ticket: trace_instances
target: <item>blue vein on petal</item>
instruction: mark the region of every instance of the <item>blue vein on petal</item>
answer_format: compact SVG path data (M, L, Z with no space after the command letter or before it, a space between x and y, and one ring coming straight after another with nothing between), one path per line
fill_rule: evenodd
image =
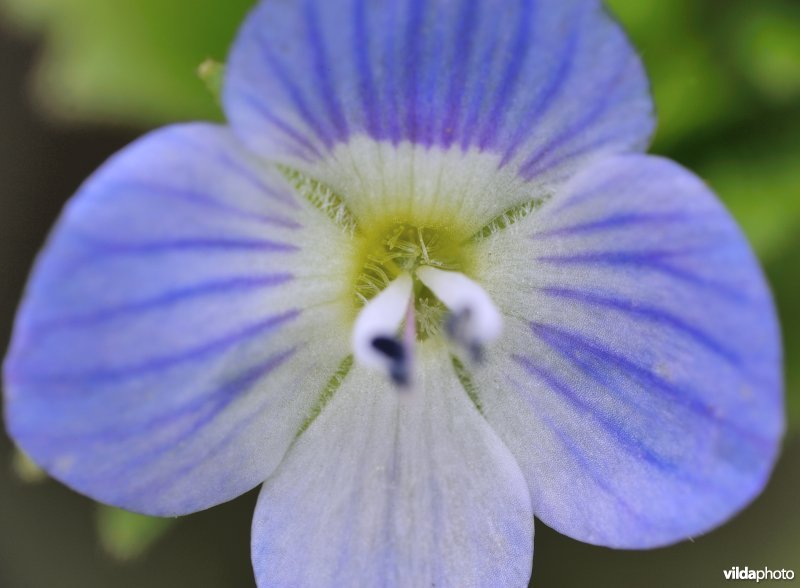
M377 95L374 75L369 62L369 58L371 49L366 16L365 0L357 0L354 4L354 19L353 51L354 63L356 64L359 78L359 93L363 109L366 114L366 124L369 135L379 140L384 138L381 122L377 108Z
M501 168L510 162L517 153L530 129L537 124L556 102L572 72L580 35L581 22L580 18L571 18L572 26L570 32L565 41L564 47L560 52L560 60L554 72L550 77L543 90L536 97L523 118L527 123L518 127L512 137L499 165Z
M406 50L404 57L403 77L404 81L403 98L407 109L405 115L405 133L408 140L413 143L417 143L418 135L417 130L418 122L417 118L418 104L418 83L417 66L420 60L419 55L419 38L424 12L424 2L420 0L410 0L409 5L410 14L406 23L405 32L405 44Z
M577 359L576 354L578 350L611 367L615 372L628 377L651 389L658 390L664 393L678 405L707 420L749 439L754 446L766 449L771 447L769 440L730 421L721 419L711 407L698 397L695 391L673 384L653 371L623 356L606 349L603 345L577 334L555 326L537 322L530 322L530 328L534 335L600 384L607 384L597 374L587 373L587 365Z
M260 97L256 97L252 93L246 92L242 94L242 98L249 107L255 110L275 127L297 144L300 151L295 152L301 154L301 158L310 161L311 159L302 150L310 152L314 158L321 158L322 154L300 131L287 122L276 115L266 107Z
M236 251L290 252L300 250L296 245L266 239L248 238L206 237L194 237L178 238L159 241L131 242L115 241L89 234L73 231L69 237L94 249L96 256L137 255L150 255L178 251L201 251L205 250Z
M84 313L59 317L31 325L30 332L34 333L47 330L93 325L135 313L167 307L189 300L220 294L236 293L278 286L292 279L292 275L288 273L280 273L261 276L240 276L210 281L167 291L145 299L99 309Z
M239 161L230 157L228 153L219 151L215 148L209 149L205 143L199 143L192 137L177 132L167 136L170 142L183 145L200 154L213 158L218 163L235 173L237 177L244 180L256 189L258 193L296 210L299 204L292 198L291 193L277 191L274 187L269 185L248 165L244 165Z
M614 91L621 82L627 71L628 63L624 63L622 67L615 72L606 84L606 90L601 94L602 98L592 103L591 108L587 109L586 115L553 138L521 164L519 174L526 178L531 178L547 169L547 158L567 141L571 140L584 129L595 122L600 117L615 103L614 99L616 95Z
M115 183L107 188L116 192L133 191L144 196L152 196L157 198L166 197L182 200L192 204L210 208L230 214L235 217L266 224L270 224L289 229L300 229L302 225L287 217L261 214L243 209L214 198L202 192L175 187L150 183L138 180L127 180L129 181Z
M253 389L257 383L282 364L295 353L297 349L291 349L282 353L271 356L263 364L256 366L222 387L215 393L221 396L214 407L200 414L200 418L191 423L188 429L182 431L176 436L138 455L134 459L116 465L119 471L124 471L163 455L166 450L179 444L181 440L196 436L204 428L213 422L216 415L241 396L244 391ZM164 476L136 489L135 494L145 492L151 496L155 490L164 490L181 481L184 477L203 463L207 463L241 433L252 421L260 416L267 405L275 400L269 395L265 395L265 400L251 410L247 411L246 416L229 428L229 432L218 442L204 450L200 460L188 463L177 470L171 470Z
M597 220L580 222L573 225L538 231L531 234L530 238L535 240L554 237L569 237L630 227L639 227L643 225L661 225L675 223L684 223L693 222L698 219L698 213L674 212L672 213L624 213L611 215Z
M508 102L512 99L521 76L523 68L530 51L529 25L534 2L522 2L521 7L522 12L518 17L518 27L515 32L510 51L508 53L509 59L504 70L497 90L494 96L488 113L484 121L477 142L481 149L488 146L503 122L503 115L507 108Z
M578 463L582 471L587 472L594 483L602 490L627 513L648 528L653 528L657 526L642 514L636 511L628 501L613 488L599 470L596 461L589 458L585 451L564 431L562 426L552 420L543 407L536 405L537 416L547 427ZM519 391L525 389L514 381L515 386Z
M67 383L71 382L92 383L122 380L168 369L180 364L196 360L240 344L247 340L268 332L281 325L298 317L300 313L296 308L280 314L269 316L234 332L225 335L217 339L167 355L158 356L130 365L114 368L99 369L73 373L26 373L15 370L10 374L14 380L29 382L50 382Z
M583 400L577 392L560 379L551 371L537 365L532 358L513 354L512 359L517 363L529 374L538 378L546 384L550 390L555 391L571 405L586 414L590 414L596 421L615 441L620 448L635 460L644 462L673 479L714 490L719 495L731 494L732 490L711 480L696 476L693 472L682 468L682 458L670 460L646 444L643 440L633 435L621 425L600 412L591 404ZM748 432L744 432L755 451L769 448L769 443ZM574 455L578 457L584 453L575 443L569 443ZM742 430L728 423L715 421L728 426L729 432L742 433ZM534 405L533 395L527 394L525 398ZM560 348L559 352L568 353ZM595 473L590 472L593 478Z
M287 93L289 99L305 121L326 147L330 149L334 142L332 138L311 110L301 89L292 81L291 76L280 61L273 53L268 40L260 35L257 40L264 61L270 68Z
M349 134L346 120L333 83L330 74L331 69L328 63L327 55L316 9L316 0L305 0L304 14L307 30L307 40L312 56L312 63L314 75L319 83L315 85L335 130L334 139L339 142L344 141Z
M639 269L646 269L667 275L689 284L712 291L718 295L732 302L743 304L750 302L741 292L719 282L706 279L691 272L667 262L666 260L702 252L702 250L695 249L677 250L610 250L539 256L535 259L540 262L557 265L594 265L618 267L630 266Z
M620 447L629 454L635 457L640 458L661 471L675 473L679 471L677 463L669 461L657 453L640 439L635 438L612 421L605 415L599 412L589 403L583 400L578 393L556 377L553 373L536 364L531 358L513 353L512 358L529 374L535 376L541 380L552 390L556 392L570 404L584 413L591 414L604 430L612 436Z
M594 292L560 287L548 287L536 289L539 293L556 298L574 301L587 306L592 306L614 310L629 316L635 320L642 319L667 326L685 335L696 344L710 351L736 368L742 368L742 358L736 353L701 329L694 326L680 317L662 308L642 304L637 301L621 297L601 295Z
M462 101L470 69L468 67L474 48L472 41L478 15L478 2L474 0L464 0L462 4L456 27L456 42L453 55L454 67L446 95L446 112L442 127L441 140L445 148L451 145L459 125L458 117L462 109Z
M482 112L485 106L485 102L491 98L487 90L487 85L484 81L490 79L493 64L493 60L498 53L502 31L497 30L501 27L491 27L492 37L472 68L476 81L476 87L468 92L469 100L465 106L463 123L459 126L460 136L459 144L462 151L467 151L473 142L474 134L479 129ZM518 31L517 39L519 43L520 35L524 35L524 31L520 32ZM527 48L527 43L521 43L522 50ZM523 23L519 22L519 26L521 31ZM454 135L454 141L459 140ZM445 144L447 148L451 144Z
M92 443L125 441L149 433L157 433L164 425L173 424L185 417L194 417L189 423L190 430L179 432L177 437L170 437L165 446L173 444L187 437L198 430L200 424L208 424L210 418L232 403L245 390L252 387L260 380L282 364L297 351L295 347L284 352L273 354L264 361L249 369L212 391L200 394L186 402L146 421L143 425L128 429L115 422L106 428L84 433L68 433L43 436L41 441L47 445L71 443ZM136 461L161 452L165 447L160 446L135 457ZM20 431L20 433L35 436L41 433L37 429L31 432ZM126 461L125 466L132 465L132 461Z

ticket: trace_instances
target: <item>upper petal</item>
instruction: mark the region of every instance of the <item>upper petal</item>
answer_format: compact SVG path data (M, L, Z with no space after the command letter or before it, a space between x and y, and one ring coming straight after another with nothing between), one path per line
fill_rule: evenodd
M319 211L295 195L279 173L247 155L227 129L206 124L170 127L145 137L110 160L74 197L38 260L17 319L12 345L5 364L7 425L16 442L55 477L98 500L153 514L177 514L198 510L236 496L263 481L276 466L346 351L328 344L325 336L349 336L339 309L346 300L343 261L348 255L349 239Z
M323 413L300 438L274 476L265 483L259 498L253 529L253 557L258 585L303 587L398 586L477 587L517 587L527 585L530 574L533 545L533 521L527 485L515 461L473 405L455 375L451 361L443 350L424 343L419 351L420 362L415 386L403 392L365 368L356 365Z
M457 148L495 154L499 167L508 167L523 178L549 183L570 175L586 157L644 147L653 128L652 107L641 63L618 26L595 0L522 0L502 2L487 0L273 0L261 3L248 17L230 54L223 104L236 132L253 148L270 158L307 168L358 137L396 145L406 142L422 148Z
M614 158L587 169L538 212L484 242L479 272L496 303L507 314L507 332L488 360L491 369L474 373L486 416L520 462L531 488L535 513L549 525L583 541L618 547L647 547L674 542L708 530L737 512L763 488L774 463L783 428L780 338L772 301L757 263L734 222L707 188L687 171L664 159L633 155Z

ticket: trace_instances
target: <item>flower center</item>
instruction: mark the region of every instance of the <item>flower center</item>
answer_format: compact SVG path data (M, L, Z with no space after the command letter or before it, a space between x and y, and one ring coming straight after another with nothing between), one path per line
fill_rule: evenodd
M484 345L499 336L502 326L502 318L486 292L464 272L469 269L472 245L456 231L397 223L363 237L359 269L354 281L354 291L358 313L353 330L352 343L356 359L365 365L385 370L396 384L403 386L411 382L413 349L417 341L442 333L456 346L465 351L471 360L480 362Z
M468 236L461 235L459 231L440 227L415 226L409 223L394 223L372 230L362 240L354 285L355 307L360 309L381 292L394 280L404 272L414 277L418 267L425 266L463 272L470 270L471 244L465 242ZM422 281L414 278L412 285L417 337L422 340L439 333L443 325L447 309Z

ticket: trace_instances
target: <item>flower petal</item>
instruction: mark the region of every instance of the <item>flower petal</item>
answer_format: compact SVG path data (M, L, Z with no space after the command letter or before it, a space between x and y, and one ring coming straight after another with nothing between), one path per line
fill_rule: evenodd
M339 315L349 296L343 276L350 240L321 212L297 196L279 174L248 156L226 128L198 124L167 128L147 136L119 154L87 182L69 205L35 268L18 320L5 368L8 429L22 448L59 480L99 500L141 512L172 515L194 511L230 499L262 482L272 472L347 351L329 344L328 336L349 337L346 321ZM330 250L342 251L342 258L326 255Z
M459 383L447 353L424 343L419 351L417 386L402 392L363 367L354 368L323 413L300 438L274 476L263 487L254 520L253 556L258 586L306 586L318 588L340 586L454 586L495 587L528 585L533 547L533 521L527 485L512 456L482 418Z
M236 132L254 149L270 158L303 168L327 156L334 148L360 137L396 145L406 142L424 147L456 148L494 153L500 166L510 166L524 179L552 180L570 175L587 156L643 148L653 128L652 107L641 63L625 37L597 0L524 0L500 3L484 0L425 1L311 0L273 0L259 4L246 21L230 55L223 103Z
M734 514L762 490L770 474L783 430L781 351L774 307L759 267L735 223L704 184L676 164L659 158L634 155L613 158L585 170L541 210L483 242L478 273L506 318L507 331L487 361L491 368L474 373L486 417L516 456L530 484L535 513L547 524L575 538L602 545L639 548L671 543L708 530Z

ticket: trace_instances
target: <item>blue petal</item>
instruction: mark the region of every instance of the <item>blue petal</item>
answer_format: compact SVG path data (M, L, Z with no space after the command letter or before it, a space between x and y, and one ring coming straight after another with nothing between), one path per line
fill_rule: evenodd
M253 526L253 560L259 586L313 587L370 586L380 587L435 586L502 588L528 585L533 551L533 518L527 486L516 462L471 403L458 380L446 351L424 343L420 348L416 387L401 393L384 378L355 366L322 414L300 438L274 476L265 483L259 500Z
M612 547L649 547L674 542L707 531L733 515L763 489L773 465L784 426L783 417L780 338L772 301L760 269L737 226L702 182L675 164L658 158L633 155L616 157L585 170L541 210L483 243L481 273L491 294L508 315L506 335L489 361L492 369L475 372L485 414L518 459L531 487L535 513L547 524L575 538Z
M526 179L548 174L565 177L582 159L601 153L643 148L653 127L647 82L639 61L619 27L607 16L598 0L521 0L497 3L486 0L427 1L423 0L374 1L361 0L273 0L259 4L246 22L230 55L223 104L236 132L266 157L301 165L324 158L337 145L361 136L395 145L405 141L425 147L472 149L495 154L501 166L509 165Z
M8 427L17 443L56 478L99 500L146 513L172 515L198 510L236 496L262 482L277 464L343 356L341 350L328 350L319 333L348 335L338 315L339 265L319 252L347 248L344 236L322 213L297 197L277 172L250 158L226 129L209 125L188 125L156 131L117 155L86 183L68 207L38 261L17 320L11 349L5 365ZM308 288L309 276L314 276L315 288Z

